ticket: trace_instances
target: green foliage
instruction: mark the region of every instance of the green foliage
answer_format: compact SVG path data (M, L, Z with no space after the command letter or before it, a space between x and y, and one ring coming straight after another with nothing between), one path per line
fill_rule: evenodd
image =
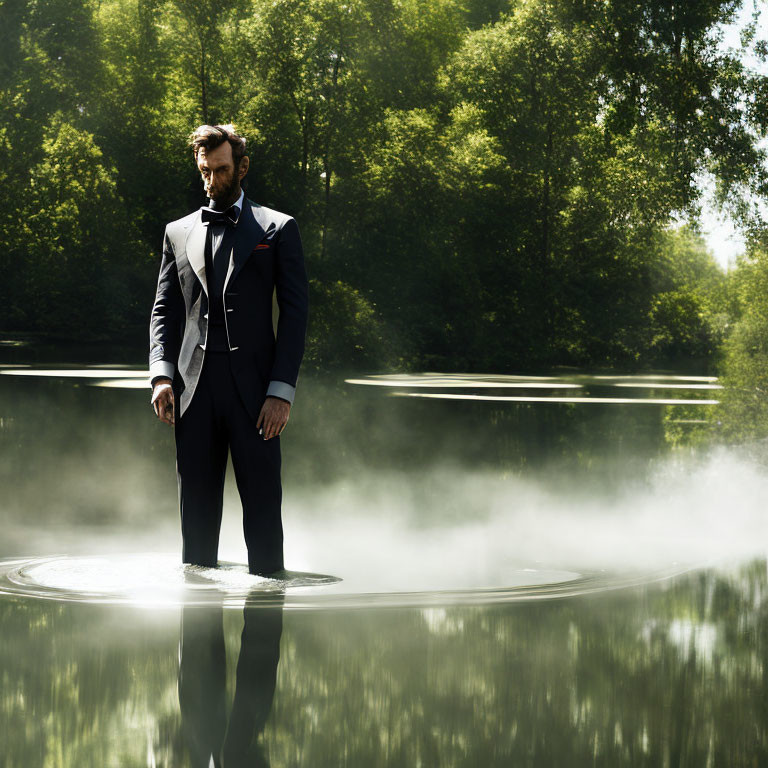
M714 360L723 340L728 320L725 310L726 276L716 263L701 237L688 227L660 233L657 238L651 280L654 295L648 315L648 351L660 363L675 363L684 365L688 359Z
M651 349L658 352L662 359L673 360L683 358L687 355L705 357L713 351L710 347L702 321L702 308L695 295L685 291L670 291L656 295L654 299L649 314L649 321L652 337L650 344Z
M507 371L564 364L631 366L678 364L684 359L713 360L732 308L723 277L692 231L669 229L672 221L696 220L701 172L714 174L721 202L741 212L744 225L756 228L744 192L768 186L759 141L768 120L765 84L732 53L721 50L719 26L734 16L735 0L703 0L671 5L653 0L585 4L573 1L391 0L228 0L218 3L183 0L3 0L0 94L0 233L3 238L0 326L80 336L145 323L157 267L145 254L158 254L163 225L203 202L186 137L199 122L234 122L248 136L250 198L296 215L301 225L319 327L337 330L314 334L308 358L315 365L403 365ZM745 45L762 46L755 27L745 37ZM103 300L101 324L88 315Z
M724 387L719 408L715 416L721 422L723 435L731 441L737 442L768 437L768 257L764 251L755 250L746 258L742 260L731 280L731 288L736 318L724 346L725 350L722 383Z
M375 309L358 291L342 281L324 284L316 279L310 279L310 295L311 311L307 342L307 363L314 368L324 370L348 366L365 369L382 365L393 365L399 362L394 352L394 345L376 314Z
M16 268L11 268L14 292L5 308L10 314L2 320L59 336L69 336L79 333L92 337L107 334L138 320L135 311L147 286L136 279L137 268L141 266L140 250L131 238L132 229L116 190L115 169L106 164L91 135L67 123L60 114L55 114L46 129L42 146L43 156L38 164L30 168L28 182L16 201L19 220L5 222L4 241L8 247L7 257Z

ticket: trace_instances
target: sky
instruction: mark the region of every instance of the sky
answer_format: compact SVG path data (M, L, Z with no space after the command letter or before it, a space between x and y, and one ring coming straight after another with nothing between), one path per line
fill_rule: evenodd
M744 252L744 239L728 216L718 211L712 200L712 180L704 182L705 190L701 220L703 230L708 244L719 264L726 270L733 265L738 255ZM768 17L766 0L745 0L736 20L725 28L722 44L723 49L738 48L740 44L739 35L744 26L751 21L752 14L757 8L761 13L761 24ZM750 68L768 76L768 62L761 62L749 53L741 58Z

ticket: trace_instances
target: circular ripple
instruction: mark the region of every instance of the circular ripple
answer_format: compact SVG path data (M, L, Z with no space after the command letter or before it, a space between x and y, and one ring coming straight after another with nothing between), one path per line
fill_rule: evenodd
M284 570L274 577L266 578L249 574L246 565L222 562L218 568L182 565L176 556L153 554L123 554L108 556L56 556L0 561L0 594L94 603L122 603L148 605L169 605L215 601L239 606L246 602L269 602L295 588L315 588L336 583L342 579L328 575Z
M246 565L222 562L218 568L181 565L175 555L153 554L123 554L106 556L58 556L0 560L0 594L22 597L105 604L160 606L215 602L230 606L269 604L279 600L288 608L296 608L434 605L450 603L491 603L571 597L643 584L676 575L687 569L681 567L652 573L619 576L605 572L583 573L525 568L508 571L508 586L452 590L377 592L355 591L354 586L335 576L283 570L277 577L265 578L249 574Z

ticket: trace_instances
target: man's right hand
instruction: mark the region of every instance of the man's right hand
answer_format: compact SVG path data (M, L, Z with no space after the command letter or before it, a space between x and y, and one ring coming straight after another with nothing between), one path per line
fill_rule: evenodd
M158 418L162 421L172 426L175 424L175 401L170 378L159 378L154 383L151 403Z

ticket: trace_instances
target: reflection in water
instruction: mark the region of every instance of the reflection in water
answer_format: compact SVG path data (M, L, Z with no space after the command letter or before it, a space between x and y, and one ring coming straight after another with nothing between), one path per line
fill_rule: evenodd
M700 384L698 383L666 383L655 381L647 381L643 382L636 382L616 383L612 386L630 388L657 389L673 389L696 390L719 390L723 389L722 385L711 383Z
M26 377L33 376L37 377L60 378L110 378L139 379L144 382L144 386L148 389L148 372L143 370L117 369L108 369L95 366L87 368L58 369L5 368L0 369L0 374Z
M406 376L382 378L378 377L372 377L368 379L345 379L347 384L383 386L389 387L398 386L433 388L497 388L504 389L509 388L532 389L575 389L582 388L581 384L556 381L552 378L543 379L531 377L515 377L519 379L511 381L501 377L492 377L482 378L474 376L470 377L455 375L442 375L430 377L420 377Z
M351 384L378 386L441 387L445 386L482 387L519 387L527 384L544 388L555 388L565 386L584 386L595 383L605 386L623 386L617 382L643 382L645 386L696 388L701 385L713 384L719 380L715 377L648 374L620 375L601 375L579 374L548 376L539 376L496 374L455 373L411 373L407 374L392 374L370 375L363 378L351 378L344 380Z
M179 700L179 611L136 611L125 607L0 599L0 730L1 762L9 767L148 766L183 768L189 765L189 727L209 716L199 735L200 744L241 744L257 742L274 768L440 766L610 768L657 768L664 766L751 768L768 764L768 721L766 714L768 654L768 577L765 558L735 568L687 574L664 584L585 598L502 605L347 611L281 611L275 604L272 624L258 623L263 610L210 612L211 621L184 616L182 695L191 698L190 708ZM269 705L274 666L277 672L271 711ZM279 618L283 621L277 664ZM213 682L205 688L202 669Z
M107 388L122 389L133 389L149 391L147 385L146 379L142 378L129 379L118 378L96 381L91 383L91 386Z
M264 730L274 697L283 623L283 597L276 594L271 605L255 607L246 602L237 669L233 703L228 718L226 702L226 655L222 605L185 605L182 613L178 681L178 690L182 727L192 767L224 766L258 768L269 765L268 757L259 739Z
M665 398L626 398L593 396L583 397L561 397L511 396L495 396L468 394L435 393L393 392L393 396L427 398L449 400L466 400L527 403L594 404L619 404L672 405L716 405L720 401L703 399Z
M434 389L542 389L549 390L594 388L601 391L612 387L679 390L688 391L722 389L713 377L659 376L602 376L580 375L549 377L536 377L512 375L444 374L420 374L374 375L363 378L350 378L345 380L346 384L411 389L429 388ZM428 393L404 391L392 392L393 396L451 400L468 400L515 403L595 404L698 405L717 405L717 400L673 398L626 398L601 395L589 392L579 396L519 396L437 392Z

